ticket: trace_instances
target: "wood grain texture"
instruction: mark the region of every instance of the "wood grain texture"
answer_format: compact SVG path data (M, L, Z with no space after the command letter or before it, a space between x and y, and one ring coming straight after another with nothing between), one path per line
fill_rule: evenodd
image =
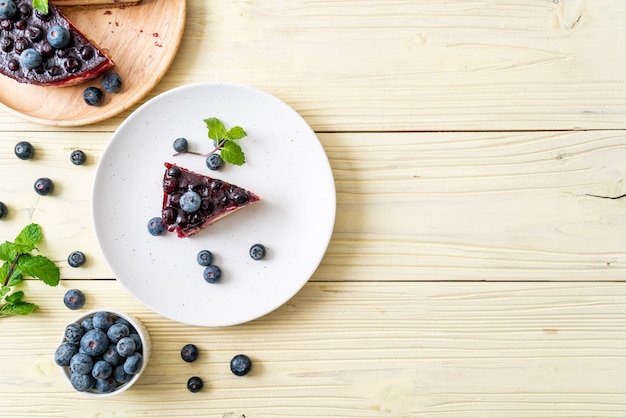
M620 0L527 0L462 0L451 2L399 0L269 0L263 1L187 0L188 10L183 45L168 74L146 99L174 87L192 82L222 80L249 84L277 95L298 110L316 130L331 131L380 130L437 130L584 129L622 128L626 109L624 90L626 83L626 32L621 24L626 14L626 3ZM8 129L34 129L13 116L0 112L0 123ZM111 129L126 117L126 113L99 125L95 129Z
M626 221L624 217L626 198L610 199L625 194L625 131L584 131L580 132L477 133L347 133L318 135L329 157L337 188L337 217L329 249L313 280L409 280L606 281L623 280L626 272ZM64 278L112 278L99 249L91 222L91 187L98 159L111 133L58 132L54 133L0 133L0 176L13 180L0 183L0 198L12 209L7 221L0 224L3 239L11 239L26 222L38 222L44 227L46 238L41 249L61 265ZM36 158L31 161L18 160L13 154L13 147L18 140L30 140L36 148ZM32 192L32 185L38 177L48 177L57 183L54 195L42 197ZM78 271L67 266L67 255L78 248L89 256L88 265ZM76 148L83 149L89 157L86 166L76 166L69 162L69 153Z
M407 283L340 283L310 283L285 306L264 318L236 327L204 329L171 322L144 309L115 282L105 281L64 282L57 288L47 288L40 283L28 282L24 289L27 295L41 306L39 312L29 317L2 318L2 349L0 353L0 391L11 394L11 402L4 405L1 415L13 417L135 416L236 417L449 417L454 416L523 417L621 417L626 407L624 376L626 369L626 335L623 328L626 290L623 284ZM74 392L61 376L52 356L66 324L79 315L62 306L62 292L77 284L89 298L85 309L119 308L138 317L148 329L153 341L153 357L137 385L117 398L98 401ZM232 375L228 369L230 358L243 351L253 359L253 373L243 378ZM196 363L184 363L180 358L180 348L191 341L202 350ZM194 374L205 379L206 389L194 395L186 390L186 380ZM34 394L45 400L45 409L33 401Z

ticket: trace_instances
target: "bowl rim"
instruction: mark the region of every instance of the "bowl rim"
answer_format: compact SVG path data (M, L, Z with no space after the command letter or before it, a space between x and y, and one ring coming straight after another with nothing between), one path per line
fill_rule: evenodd
M77 391L72 385L70 379L70 370L69 366L60 366L62 375L73 390L86 396L97 398L105 398L114 396L124 392L130 388L139 378L143 373L148 363L151 352L151 338L147 329L144 324L132 315L115 309L92 309L75 318L72 323L80 323L85 319L92 316L98 312L104 311L127 320L134 328L140 337L142 345L142 350L143 364L139 371L133 376L131 380L118 386L112 392L99 392L91 388L86 391ZM62 335L60 343L66 342L65 335Z

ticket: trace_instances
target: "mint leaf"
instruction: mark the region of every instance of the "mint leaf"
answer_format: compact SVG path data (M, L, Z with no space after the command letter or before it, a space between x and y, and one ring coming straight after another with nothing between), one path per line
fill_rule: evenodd
M40 242L43 237L41 227L36 224L32 223L28 225L19 233L14 242L15 250L21 253L29 253L35 249L36 249L35 245Z
M241 139L247 136L247 134L244 129L238 126L235 126L229 130L225 133L225 137L230 140L236 140Z
M208 137L214 140L218 143L225 137L226 133L226 128L220 120L216 118L209 118L204 120L208 129Z
M55 286L59 283L60 277L60 272L57 266L52 261L45 257L40 255L33 256L27 255L22 255L19 259L17 265L23 274L33 277L38 278L46 284L50 286Z
M0 317L4 316L17 315L27 315L37 310L38 306L35 304L27 302L18 302L14 304L12 303L6 303L0 307Z
M17 291L13 293L7 296L6 295L5 301L8 303L16 303L20 302L24 295L24 292L22 291Z
M47 14L49 10L48 1L49 0L33 0L32 3L33 7L38 10L43 14Z
M11 276L8 281L6 287L9 288L18 284L23 281L23 277L19 269L15 269L11 274ZM10 266L10 262L5 262L0 268L0 277L6 279L9 274Z
M14 244L7 241L7 242L0 244L0 260L6 261L9 262L13 261L17 255Z
M221 150L221 156L223 160L231 164L239 166L243 165L245 162L245 156L240 146L236 143L231 141L226 141Z

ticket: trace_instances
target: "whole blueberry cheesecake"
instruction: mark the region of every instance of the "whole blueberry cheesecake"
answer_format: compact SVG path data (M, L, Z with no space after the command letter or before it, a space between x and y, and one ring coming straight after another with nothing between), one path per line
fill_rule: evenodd
M170 232L175 232L181 238L193 235L220 219L240 209L260 200L259 196L239 186L218 179L203 175L170 163L165 163L166 168L163 178L163 188L162 219L164 224Z
M48 6L48 13L44 14L32 6L32 0L0 0L0 73L22 83L43 86L72 86L97 77L114 66L113 62L103 51L76 28L51 1Z

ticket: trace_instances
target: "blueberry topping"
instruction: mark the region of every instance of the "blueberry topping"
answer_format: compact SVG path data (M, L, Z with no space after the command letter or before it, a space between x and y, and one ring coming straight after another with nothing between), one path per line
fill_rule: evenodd
M179 182L177 178L175 177L168 177L170 178L165 178L163 181L163 191L167 193L171 193L177 190L179 186Z
M0 219L4 218L7 214L8 213L8 209L6 205L2 202L0 202Z
M196 376L192 376L194 377L189 378L187 383L187 387L190 392L195 393L200 391L203 387L203 381L200 377Z
M188 149L188 143L187 139L183 137L178 137L180 138L175 139L173 143L173 147L176 152L179 153L183 153L187 151Z
M65 69L68 73L76 73L79 69L80 71L81 63L75 56L70 56L64 61L63 65Z
M43 60L41 55L38 51L33 48L27 48L20 53L20 64L27 69L34 69L42 65Z
M68 309L75 310L79 309L83 307L86 301L85 295L78 289L70 289L65 293L64 298L64 304Z
M47 34L47 39L49 44L55 48L60 49L64 48L69 45L71 36L69 30L62 26L58 25L54 25L48 29Z
M16 16L18 11L18 9L16 3L12 0L2 0L4 1L0 1L0 18L3 18L10 19Z
M34 186L34 190L40 195L48 195L52 193L54 189L54 184L51 179L47 178L40 178L35 181Z
M213 259L213 256L210 250L201 250L197 255L197 262L202 266L208 266L212 263Z
M23 54L21 53L28 49L29 49L30 45L29 41L25 38L24 37L20 37L16 39L15 44L15 52L19 54ZM36 52L38 51L32 50ZM20 59L21 61L21 56Z
M0 49L5 52L10 52L13 48L14 43L13 39L7 36L6 36L0 39Z
M222 273L220 268L218 266L214 265L208 265L210 266L206 266L203 272L203 277L206 282L212 284L218 282L221 278Z
M68 263L71 267L75 267L76 268L81 266L86 262L86 258L83 252L79 251L73 251L68 257Z
M101 82L103 89L107 92L115 93L120 91L122 86L122 82L121 78L118 73L113 72L109 72L104 75Z
M248 196L245 190L241 189L236 189L233 194L233 198L235 202L239 205L243 205L247 203L248 201Z
M252 245L249 251L249 253L250 257L254 260L260 260L264 258L266 254L266 250L265 246L259 243Z
M154 236L158 236L164 234L166 230L163 220L161 217L154 217L149 220L147 227L150 234Z
M177 219L177 212L175 208L171 207L168 207L162 210L162 217L163 221L169 224L170 224L174 223Z
M75 150L71 152L70 158L71 162L76 165L81 165L85 163L86 161L86 154L81 150Z
M38 42L42 39L43 35L43 29L37 26L32 26L27 29L27 34L29 39L34 42Z
M79 50L79 54L83 59L88 60L94 57L94 50L91 46L83 45Z
M83 92L83 99L86 104L93 106L97 106L101 104L103 100L104 96L102 90L96 87L87 87Z
M214 153L209 155L206 159L206 164L209 169L214 171L220 169L223 165L223 160L220 154Z
M233 374L239 376L243 376L249 373L252 367L251 361L249 357L243 354L240 354L233 357L230 363L230 368Z
M168 167L167 174L170 177L179 177L182 173L181 169L180 168L176 166L173 166L169 168Z
M202 200L199 194L193 191L187 191L181 196L180 201L180 206L182 210L189 213L197 211L201 207Z
M193 344L186 344L181 350L181 358L186 362L193 362L197 359L199 355L199 351L197 347Z

